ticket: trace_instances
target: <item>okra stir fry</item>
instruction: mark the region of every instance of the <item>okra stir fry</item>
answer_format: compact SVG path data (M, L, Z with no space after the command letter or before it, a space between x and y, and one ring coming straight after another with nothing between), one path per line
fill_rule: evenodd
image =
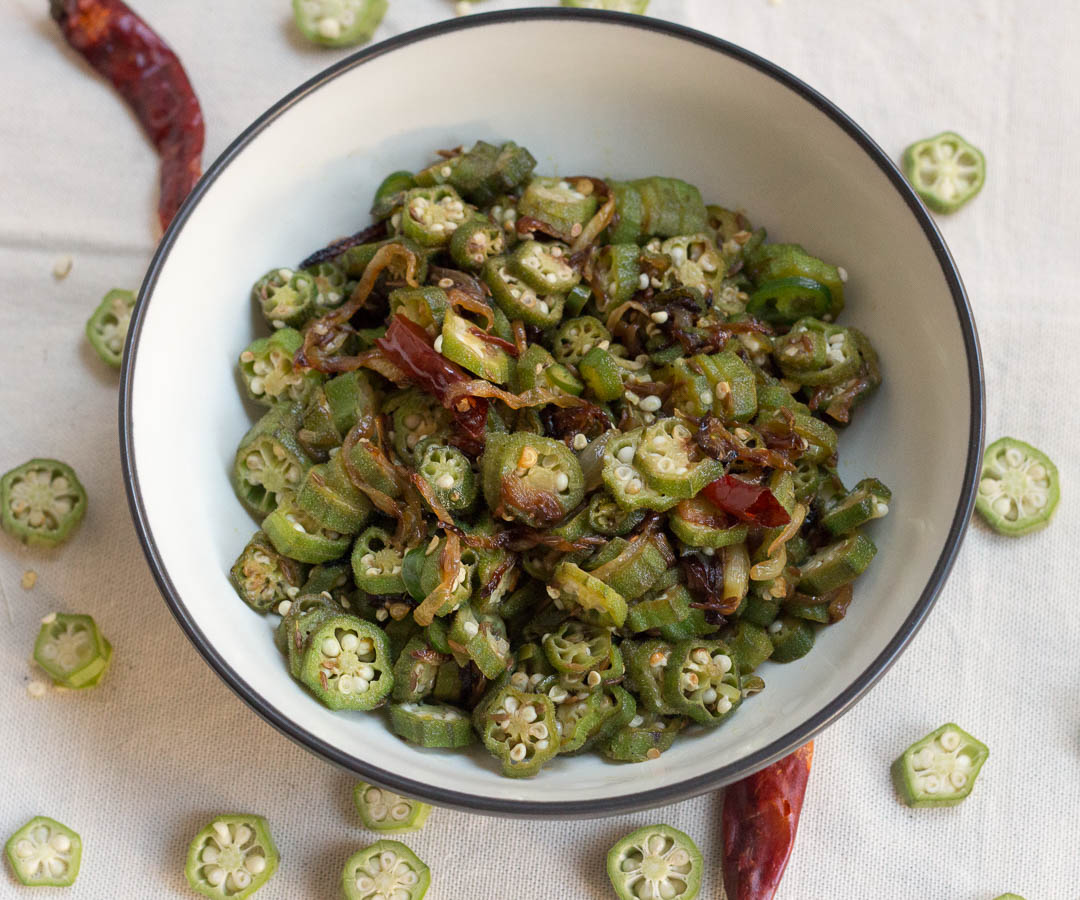
M741 212L706 204L696 186L669 176L623 181L539 175L526 148L482 142L444 152L427 169L391 173L374 193L372 225L313 254L299 266L277 266L256 281L251 294L271 330L238 354L243 389L263 413L239 444L232 477L238 498L262 524L231 569L236 592L255 612L277 614L276 643L292 676L331 710L387 709L391 730L420 747L459 748L480 741L510 776L531 776L555 756L594 751L621 762L656 759L685 727L717 727L765 683L755 671L765 661L791 662L811 651L817 627L843 619L855 582L877 551L865 527L888 512L892 493L874 477L846 489L837 473L838 431L881 382L878 357L867 335L841 322L847 273L792 243L772 243Z

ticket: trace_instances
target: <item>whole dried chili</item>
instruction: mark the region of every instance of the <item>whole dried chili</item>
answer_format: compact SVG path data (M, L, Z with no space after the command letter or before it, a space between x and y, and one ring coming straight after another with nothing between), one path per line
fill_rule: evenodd
M749 482L732 475L727 475L707 485L702 491L703 496L715 505L742 521L767 527L775 527L788 524L790 516L772 493L768 486Z
M51 13L69 44L109 81L131 107L161 158L160 191L158 214L162 229L166 228L201 174L201 159L204 142L204 122L201 108L186 73L177 56L152 29L121 0L50 0Z
M793 848L813 755L813 743L810 742L783 759L727 788L722 812L723 880L728 900L771 900L775 895Z

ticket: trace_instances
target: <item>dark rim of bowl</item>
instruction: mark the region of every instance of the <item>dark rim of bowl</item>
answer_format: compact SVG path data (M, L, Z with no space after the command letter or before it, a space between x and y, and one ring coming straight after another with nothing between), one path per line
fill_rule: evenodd
M533 9L485 13L444 21L399 35L360 51L336 63L284 97L242 132L208 169L184 203L158 247L143 282L123 360L119 423L122 466L132 517L152 573L175 618L203 657L222 679L264 719L293 741L365 779L436 804L473 812L510 816L566 818L614 815L676 802L720 787L751 774L793 751L846 712L891 666L924 621L953 564L972 512L983 444L984 394L981 357L975 326L960 275L936 225L891 159L855 122L822 95L780 67L736 45L691 28L651 18L591 10ZM429 786L393 771L384 770L344 752L303 729L270 704L230 667L205 637L174 586L159 555L143 503L133 448L132 398L134 362L147 302L180 229L217 177L258 134L288 108L341 73L398 48L463 29L530 20L568 20L573 18L641 29L701 45L746 64L795 92L841 127L885 173L917 219L936 256L953 297L967 355L970 396L969 446L962 492L945 544L922 595L898 632L868 668L829 705L773 743L744 758L703 775L645 791L582 801L535 802L480 796Z

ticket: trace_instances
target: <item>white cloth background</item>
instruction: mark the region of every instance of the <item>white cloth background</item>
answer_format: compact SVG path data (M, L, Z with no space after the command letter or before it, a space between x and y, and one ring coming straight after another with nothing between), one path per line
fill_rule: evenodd
M1076 209L1080 208L1080 64L1071 41L1080 30L1080 6L1065 2L893 0L653 1L653 13L726 37L779 63L836 101L894 155L913 139L951 127L981 146L990 161L986 188L968 208L939 222L967 282L985 350L989 438L1012 433L1044 448L1061 466L1064 500L1052 529L1013 543L973 524L949 584L913 646L865 700L819 739L796 852L779 895L782 900L861 898L987 900L1009 890L1033 900L1080 898L1080 616L1076 615L1075 554L1079 538L1076 391L1080 375ZM76 538L56 552L28 551L0 534L0 705L0 840L37 812L52 815L80 831L86 843L82 876L67 896L85 899L189 897L182 872L187 842L218 810L250 810L266 814L282 853L283 866L259 898L333 898L344 857L369 841L350 805L351 779L288 742L247 708L207 667L176 626L149 575L128 516L117 450L117 375L99 363L83 338L83 322L108 287L138 285L153 249L158 162L122 103L59 39L42 0L3 0L0 11L0 471L39 454L73 463L90 493L89 514ZM603 871L604 852L619 835L649 821L666 821L691 833L709 861L703 900L719 899L718 796L705 796L665 809L607 820L558 823L497 820L437 810L423 831L406 839L434 871L431 900L598 900L612 896ZM207 119L207 164L267 105L344 54L312 48L294 34L288 1L137 0L136 6L181 55L199 93ZM907 810L892 795L888 764L910 741L953 718L990 745L991 757L970 800L952 810ZM97 691L29 697L29 657L40 616L54 609L92 612L117 648L112 672ZM379 38L454 14L449 0L393 0ZM52 263L68 253L75 261L68 279L53 280ZM5 867L0 896L21 896ZM32 592L19 586L26 568L41 574ZM492 0L483 9L516 5Z

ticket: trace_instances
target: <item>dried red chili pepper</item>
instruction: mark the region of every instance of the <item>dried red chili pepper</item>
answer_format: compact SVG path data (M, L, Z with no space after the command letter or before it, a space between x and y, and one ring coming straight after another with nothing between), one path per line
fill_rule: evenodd
M791 520L789 515L766 485L750 483L733 475L727 475L705 486L702 493L709 501L742 521L767 527L775 527L788 524Z
M424 329L401 314L393 317L385 335L374 342L381 352L404 372L413 384L436 398L441 404L452 412L458 431L453 440L464 452L476 455L483 450L488 403L486 399L468 396L455 397L449 393L450 386L473 381L464 371L434 350L432 342Z
M783 759L727 788L722 811L723 881L728 900L772 900L781 880L794 844L813 755L813 743L810 742Z
M51 15L58 23L68 43L114 86L132 109L157 150L161 160L160 192L158 213L162 228L166 228L201 174L201 158L204 141L204 122L200 106L187 75L177 56L152 29L121 0L50 0Z

